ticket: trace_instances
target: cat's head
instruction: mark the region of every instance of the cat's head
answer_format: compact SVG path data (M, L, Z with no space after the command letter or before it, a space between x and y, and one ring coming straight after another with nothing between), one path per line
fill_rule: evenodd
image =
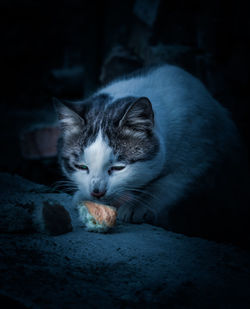
M98 95L89 100L79 104L75 104L73 108L59 102L55 102L56 109L61 126L62 135L59 145L59 161L65 175L74 182L84 199L89 200L95 200L99 199L104 202L112 203L117 197L125 192L135 192L153 179L159 172L158 168L157 155L159 152L159 142L154 132L154 115L150 101L144 97L139 98L129 97L123 98L111 103L111 98L107 95Z

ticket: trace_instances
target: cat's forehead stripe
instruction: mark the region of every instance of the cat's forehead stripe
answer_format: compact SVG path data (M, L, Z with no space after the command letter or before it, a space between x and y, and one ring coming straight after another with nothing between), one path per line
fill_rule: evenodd
M107 164L112 160L113 156L113 151L112 149L104 139L102 131L100 130L94 142L89 145L89 146L85 148L84 153L84 161L93 169L97 170L101 168Z

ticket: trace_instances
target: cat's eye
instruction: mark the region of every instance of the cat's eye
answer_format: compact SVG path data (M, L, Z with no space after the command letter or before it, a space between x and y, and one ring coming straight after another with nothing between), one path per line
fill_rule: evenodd
M125 168L125 166L113 166L112 165L111 170L115 171L119 171Z
M78 169L82 170L89 171L88 166L81 164L75 164L75 167Z
M126 167L124 166L112 166L108 171L109 175L114 171L120 171L124 169Z

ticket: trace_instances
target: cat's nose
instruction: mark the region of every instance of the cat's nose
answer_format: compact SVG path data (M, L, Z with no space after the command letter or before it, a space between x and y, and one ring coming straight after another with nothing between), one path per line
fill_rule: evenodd
M106 191L99 191L99 189L94 189L91 193L92 196L98 198L100 198L105 195Z

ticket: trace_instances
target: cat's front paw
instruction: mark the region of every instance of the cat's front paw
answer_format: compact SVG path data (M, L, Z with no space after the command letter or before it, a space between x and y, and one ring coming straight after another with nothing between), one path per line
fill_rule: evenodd
M153 223L154 221L154 216L153 212L149 209L143 206L136 206L122 205L118 210L118 219L124 222L137 223L144 223L142 222Z

